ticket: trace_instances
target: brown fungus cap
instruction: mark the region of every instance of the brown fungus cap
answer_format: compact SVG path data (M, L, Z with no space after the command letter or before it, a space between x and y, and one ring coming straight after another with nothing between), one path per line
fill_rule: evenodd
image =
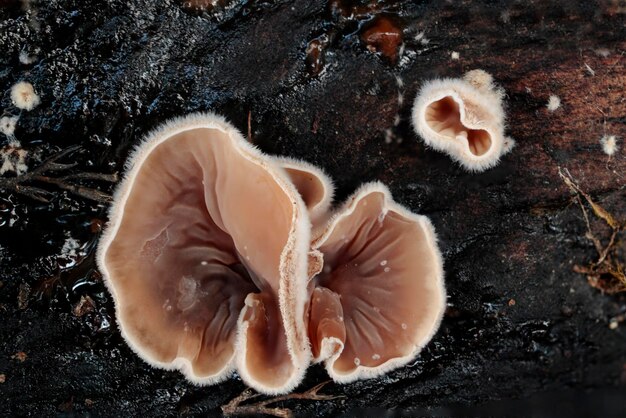
M134 351L150 364L164 368L181 370L189 380L203 384L215 383L229 376L235 368L247 384L264 393L284 393L294 388L301 380L311 358L303 319L306 302L307 266L311 227L306 206L285 171L272 160L247 143L236 129L219 117L211 114L197 114L168 122L156 130L139 146L130 160L127 173L116 194L107 227L98 252L98 263L114 299L121 333Z
M324 361L329 374L336 382L348 382L363 378L375 377L412 360L438 329L446 305L442 262L433 228L428 218L413 213L394 202L387 188L379 183L370 183L359 189L335 215L324 234L313 242L313 248L323 253L324 263L322 271L312 280L309 316L309 336L315 361Z

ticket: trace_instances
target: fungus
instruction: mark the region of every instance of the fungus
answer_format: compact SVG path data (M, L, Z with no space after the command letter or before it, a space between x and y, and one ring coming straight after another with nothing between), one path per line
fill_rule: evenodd
M413 108L413 124L416 132L422 137L426 144L435 149L446 153L469 171L482 171L497 164L501 156L510 151L514 144L513 139L504 136L505 118L502 102L503 91L494 86L492 77L483 70L474 70L467 73L463 79L451 79L433 80L423 87L415 100Z
M309 336L315 362L324 361L329 374L336 382L349 382L362 378L375 377L409 362L432 337L438 328L446 305L442 262L433 228L428 218L413 213L394 202L387 188L379 183L370 183L359 189L335 215L322 235L313 241L313 248L324 254L324 268L310 283Z
M553 112L560 108L561 104L561 101L559 97L555 95L550 95L548 101L545 107L549 110L547 111Z
M0 118L0 133L4 134L7 138L14 139L14 133L19 117L17 116L4 116Z
M197 114L169 122L156 130L137 148L128 165L128 171L117 192L110 213L110 221L98 250L98 263L115 302L120 331L132 349L148 363L163 368L181 370L189 380L201 384L215 383L228 377L235 368L246 383L260 392L271 394L288 392L299 383L311 358L304 322L306 301L307 259L310 242L310 223L305 205L284 171L271 159L246 142L238 131L222 119L212 114Z
M287 173L291 181L300 194L308 210L311 221L314 228L328 220L328 210L332 202L334 193L334 187L331 180L322 170L315 166L306 162L286 157L275 158L279 165L283 167Z
M40 104L40 97L36 93L32 84L24 81L22 81L15 84L11 89L11 98L13 103L17 108L29 111L33 109Z
M617 137L613 135L606 135L601 138L600 142L602 146L603 152L609 156L610 157L612 156L618 151L619 147L617 143Z

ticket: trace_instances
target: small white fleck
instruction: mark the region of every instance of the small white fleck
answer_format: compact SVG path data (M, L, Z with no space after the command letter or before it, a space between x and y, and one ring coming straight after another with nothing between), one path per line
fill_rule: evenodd
M385 267L384 270L385 273L387 273L391 270L390 267Z
M618 328L619 324L616 320L611 320L609 324L609 328L612 330L614 330Z
M550 95L548 102L546 106L549 111L553 112L560 108L561 104L561 101L559 97L555 95Z
M397 98L398 104L400 107L402 106L404 101L404 97L402 92L399 92Z
M391 144L393 140L393 132L390 130L392 129L386 129L385 132L385 143L387 144Z
M25 65L29 65L35 62L37 57L33 55L34 56L29 55L26 51L21 51L19 55L19 59L20 63Z
M395 116L393 125L396 126L398 126L400 123L401 119L399 114L395 114L397 115Z
M338 319L339 321L343 322L344 320L343 316L339 316Z
M452 51L451 54L451 59L454 60L459 60L460 56L459 52L455 51Z
M401 326L403 330L406 330L407 328L407 324L403 323L402 322Z
M11 98L13 103L17 108L29 111L33 109L40 104L40 97L36 93L32 84L24 81L22 81L15 84L11 89Z
M378 360L380 359L380 355L378 354L373 354L372 357L373 360Z
M404 86L404 82L402 78L400 76L396 75L395 77L397 86L400 88L402 88Z
M619 149L617 142L618 141L616 136L612 135L606 135L601 138L600 142L602 146L604 153L610 156L613 156Z
M381 266L383 266L387 265L388 260L387 262L387 260L382 260L380 263Z
M586 62L585 65L584 63L585 67L585 68L587 71L591 76L595 76L595 72Z
M201 263L200 264L204 266L208 265L208 261L201 261Z
M0 120L0 132L9 138L14 138L14 133L19 116L3 116Z
M360 359L357 357L355 357L354 360L355 365L358 366L360 365Z

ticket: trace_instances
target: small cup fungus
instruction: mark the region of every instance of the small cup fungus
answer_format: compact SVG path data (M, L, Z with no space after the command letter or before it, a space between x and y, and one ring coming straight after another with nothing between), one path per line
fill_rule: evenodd
M433 336L439 325L446 305L442 262L433 228L428 218L414 214L393 201L388 189L378 182L362 186L334 216L321 236L313 241L313 248L323 253L324 266L310 285L309 335L315 361L324 361L329 374L336 382L348 382L363 378L375 377L409 362Z
M137 148L128 165L128 172L117 191L110 214L110 221L99 248L98 261L108 287L114 297L121 333L134 351L150 364L167 369L179 369L191 380L198 383L214 383L224 379L236 368L247 384L264 393L282 393L293 389L300 381L310 361L310 352L304 323L308 274L307 263L310 241L310 224L306 207L286 173L272 160L247 143L236 129L219 117L209 114L198 114L169 122L155 131Z
M491 76L483 70L474 70L465 74L464 79L444 79L431 81L424 85L415 100L413 108L413 124L416 131L424 140L426 144L435 149L446 153L469 171L483 171L496 165L502 156L512 149L514 140L504 135L505 123L505 115L502 102L503 91L495 87Z

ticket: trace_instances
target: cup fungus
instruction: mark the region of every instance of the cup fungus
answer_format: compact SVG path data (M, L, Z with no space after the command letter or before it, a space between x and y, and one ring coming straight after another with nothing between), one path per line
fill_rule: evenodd
M463 79L449 79L434 80L424 85L415 100L413 108L413 124L416 131L428 145L435 149L446 153L469 171L483 171L497 164L501 156L512 149L514 140L504 135L505 117L502 101L503 91L494 86L492 77L483 70L474 70L466 73Z
M315 361L324 361L329 374L336 382L349 382L362 378L375 377L409 362L433 336L439 325L445 308L442 259L437 246L433 228L428 218L413 213L394 202L387 188L379 183L370 183L358 190L334 216L321 236L313 241L313 248L323 254L324 265L320 273L310 282L309 336Z
M257 390L268 394L288 392L299 383L311 358L304 319L307 300L307 261L310 243L310 224L306 206L286 173L274 161L247 143L236 129L222 119L212 114L198 114L168 122L156 130L134 152L111 209L110 220L98 251L98 262L106 283L115 300L117 317L122 334L133 350L147 362L158 367L181 370L189 380L199 383L214 383L224 379L236 368L244 381ZM318 189L299 186L304 196L325 206L325 195L317 195ZM302 178L297 172L296 183Z

